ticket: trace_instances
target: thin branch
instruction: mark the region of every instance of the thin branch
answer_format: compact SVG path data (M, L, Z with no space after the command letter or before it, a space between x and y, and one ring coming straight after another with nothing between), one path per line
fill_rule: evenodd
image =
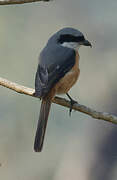
M47 2L51 0L0 0L0 5L8 5L19 4L30 3L35 2L43 1Z
M73 109L80 112L84 113L94 118L95 119L103 120L109 122L114 123L112 124L117 124L117 116L113 115L109 113L103 112L98 112L90 108L85 106L78 103L77 103L73 105ZM13 90L19 93L35 97L34 93L35 91L34 89L19 85L19 84L12 82L2 78L0 78L0 85ZM64 106L69 108L70 106L70 102L67 100L63 98L57 97L55 97L53 101L53 103L55 103L59 105Z

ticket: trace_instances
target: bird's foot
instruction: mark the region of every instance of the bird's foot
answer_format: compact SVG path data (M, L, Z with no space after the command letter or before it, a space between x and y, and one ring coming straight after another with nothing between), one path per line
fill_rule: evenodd
M69 112L69 116L71 116L72 108L73 110L73 106L75 103L79 103L77 101L73 100L69 94L67 92L66 94L70 100L70 107Z

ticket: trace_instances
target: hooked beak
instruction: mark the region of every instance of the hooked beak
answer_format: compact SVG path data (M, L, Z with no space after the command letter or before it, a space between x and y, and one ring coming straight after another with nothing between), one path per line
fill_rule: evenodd
M88 46L92 47L91 43L87 40L85 40L81 43L83 44L81 45Z

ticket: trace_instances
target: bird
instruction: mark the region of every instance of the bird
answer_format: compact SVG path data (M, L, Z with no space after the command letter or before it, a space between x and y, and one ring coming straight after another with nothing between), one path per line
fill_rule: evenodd
M91 43L87 40L85 38L83 34L83 33L76 29L71 27L66 27L61 29L50 37L46 45L42 50L40 54L39 59L37 70L35 78L35 96L38 97L42 100L41 105L39 118L35 138L34 147L34 151L37 152L41 152L43 147L44 140L47 123L51 105L54 98L56 94L66 94L70 100L71 104L70 111L71 114L72 107L74 103L77 103L71 97L68 93L68 92L78 79L80 73L79 64L79 55L78 51L81 45L92 47Z

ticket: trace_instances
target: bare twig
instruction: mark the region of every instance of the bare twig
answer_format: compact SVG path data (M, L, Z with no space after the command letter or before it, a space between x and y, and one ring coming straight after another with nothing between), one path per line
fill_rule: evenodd
M80 104L77 103L73 105L73 109L80 112L84 113L96 119L102 120L110 122L114 124L117 124L117 116L115 116L109 113L103 112L98 112L90 108ZM35 97L34 93L35 91L34 89L19 85L19 84L12 82L2 78L0 78L0 85L13 90L19 93ZM53 101L53 103L55 103L59 105L64 106L69 108L70 106L70 102L67 100L63 98L57 97L55 97Z
M30 3L35 2L43 1L47 2L51 0L0 0L0 5L8 5L19 4Z

